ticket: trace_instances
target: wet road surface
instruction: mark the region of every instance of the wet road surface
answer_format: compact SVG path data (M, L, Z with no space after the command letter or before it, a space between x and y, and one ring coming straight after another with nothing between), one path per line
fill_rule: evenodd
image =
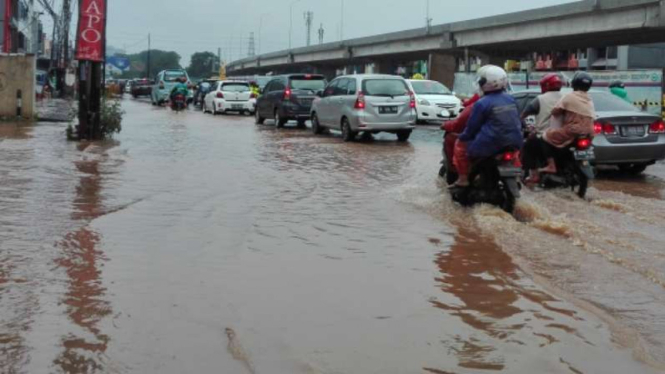
M409 144L398 144L391 135L378 136L373 142L344 144L337 134L315 137L308 131L254 125L251 117L205 115L196 111L179 114L132 100L124 100L126 115L122 133L111 142L78 144L65 142L62 124L0 125L0 373L331 373L658 373L665 363L665 213L665 165L656 165L642 179L603 173L590 192L589 201L581 201L566 191L526 193L514 218L490 206L464 210L451 204L437 176L441 134L434 128L418 129Z

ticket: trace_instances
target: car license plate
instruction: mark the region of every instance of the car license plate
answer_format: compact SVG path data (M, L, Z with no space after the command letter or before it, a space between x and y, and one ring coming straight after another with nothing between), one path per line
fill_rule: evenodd
M381 106L383 107L379 107L379 114L397 114L398 112L398 107L396 106Z
M645 127L643 126L622 126L621 128L621 132L622 136L627 137L643 137L645 134Z
M575 151L574 154L575 160L580 161L587 161L594 160L595 158L595 152L591 149L583 151Z
M243 105L241 104L232 104L232 109L243 109Z

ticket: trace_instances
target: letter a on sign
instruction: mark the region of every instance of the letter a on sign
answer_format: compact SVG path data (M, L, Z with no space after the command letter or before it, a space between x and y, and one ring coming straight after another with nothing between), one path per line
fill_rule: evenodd
M81 0L78 24L76 58L78 60L83 60L99 62L103 62L105 58L104 46L106 22L106 0Z

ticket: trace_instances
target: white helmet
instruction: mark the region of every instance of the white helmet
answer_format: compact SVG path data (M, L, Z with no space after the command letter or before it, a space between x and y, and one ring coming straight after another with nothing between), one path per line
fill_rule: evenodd
M477 83L480 89L485 93L507 89L508 85L508 78L507 74L505 70L497 66L493 65L487 65L480 68L477 73L478 77Z

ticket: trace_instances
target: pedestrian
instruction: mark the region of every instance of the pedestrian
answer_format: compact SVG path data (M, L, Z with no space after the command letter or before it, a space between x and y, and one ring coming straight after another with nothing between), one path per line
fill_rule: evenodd
M626 90L624 82L623 82L619 80L614 80L616 81L611 82L609 86L610 90L611 93L616 96L627 102L632 104L631 100L629 98L627 90Z

